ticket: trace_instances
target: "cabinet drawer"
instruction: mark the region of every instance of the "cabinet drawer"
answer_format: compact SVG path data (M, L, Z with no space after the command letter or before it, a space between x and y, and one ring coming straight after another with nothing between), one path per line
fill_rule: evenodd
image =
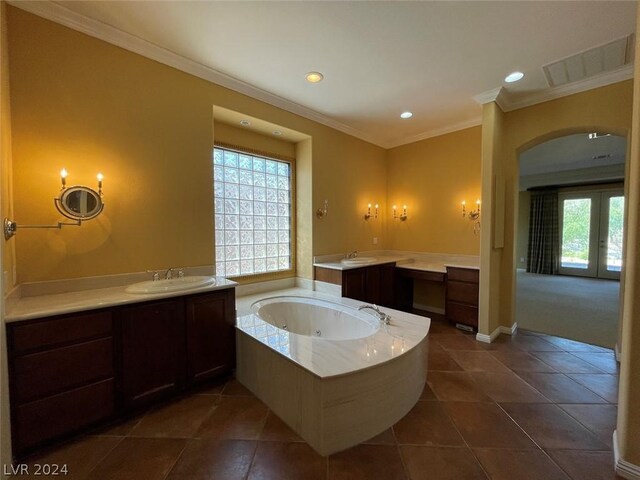
M479 283L479 270L473 269L455 268L451 267L447 267L447 279L450 280L466 282L475 283Z
M14 401L20 404L50 395L85 384L113 376L113 341L111 337L18 357L14 359L13 372Z
M478 323L478 308L453 302L446 302L446 316L450 321L467 325L477 327Z
M15 415L13 428L14 436L14 447L18 453L52 439L75 431L111 416L114 410L114 383L112 378L104 381L96 383L14 408Z
M112 325L111 312L105 311L79 314L55 319L47 319L33 323L21 324L9 324L10 344L14 354L25 351L65 344L77 343L84 340L111 335Z
M473 306L477 306L479 293L477 284L453 281L447 281L447 299L451 301L467 304Z

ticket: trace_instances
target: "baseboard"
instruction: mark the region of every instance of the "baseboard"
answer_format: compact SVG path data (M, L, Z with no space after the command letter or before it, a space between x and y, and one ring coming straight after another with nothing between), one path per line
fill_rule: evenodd
M485 343L491 343L500 335L501 331L501 327L499 327L492 331L490 335L483 334L478 332L476 335L476 340Z
M445 316L445 310L444 308L436 307L424 304L416 303L414 303L412 308L417 309L423 311L434 313Z
M316 280L315 279L313 290L318 292L337 297L342 297L342 286L333 284Z
M618 343L616 343L614 348L615 358L618 363L620 363L621 359L621 351Z
M516 332L518 327L516 322L515 321L511 327L501 326L499 327L500 333L503 333L509 335L514 335Z
M614 430L613 435L613 444L614 460L615 470L616 474L625 479L630 480L640 480L640 467L625 460L620 457L619 447L617 437L617 430Z
M296 287L301 288L303 288L309 290L314 290L314 280L309 279L301 277L296 277L296 281L295 283Z

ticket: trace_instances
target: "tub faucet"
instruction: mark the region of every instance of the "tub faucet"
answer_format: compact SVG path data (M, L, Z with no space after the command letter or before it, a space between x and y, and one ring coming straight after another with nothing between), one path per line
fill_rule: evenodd
M387 314L381 311L380 310L375 304L371 305L366 305L366 304L358 307L359 312L360 311L365 309L369 309L373 310L376 314L379 320L386 325L389 325L391 322L391 317Z
M172 267L168 269L167 270L165 273L165 279L167 279L168 280L173 278L173 273L174 267Z
M352 259L357 257L359 251L355 250L346 255L347 260L348 259Z

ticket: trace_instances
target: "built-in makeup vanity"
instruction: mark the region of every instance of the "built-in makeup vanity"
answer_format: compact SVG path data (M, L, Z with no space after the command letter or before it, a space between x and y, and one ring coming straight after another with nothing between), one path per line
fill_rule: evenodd
M169 292L149 294L128 294L123 286L28 297L18 299L6 316L13 443L14 454L19 457L54 440L86 429L97 424L125 416L158 400L163 399L218 376L231 372L235 366L235 282L216 277L209 285Z
M314 265L314 279L318 282L322 282L339 286L341 296L359 300L409 312L413 311L414 299L414 284L416 280L444 284L444 315L450 322L477 329L478 324L479 270L476 258L472 257L428 254L364 252L351 258L330 255L316 258Z

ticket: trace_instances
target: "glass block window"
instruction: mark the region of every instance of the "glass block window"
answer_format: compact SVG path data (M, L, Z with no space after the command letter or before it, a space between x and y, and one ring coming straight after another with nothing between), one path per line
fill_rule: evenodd
M227 277L235 277L287 270L291 269L291 212L292 206L291 195L291 163L222 148L215 147L214 153L215 240L216 258L216 275Z

